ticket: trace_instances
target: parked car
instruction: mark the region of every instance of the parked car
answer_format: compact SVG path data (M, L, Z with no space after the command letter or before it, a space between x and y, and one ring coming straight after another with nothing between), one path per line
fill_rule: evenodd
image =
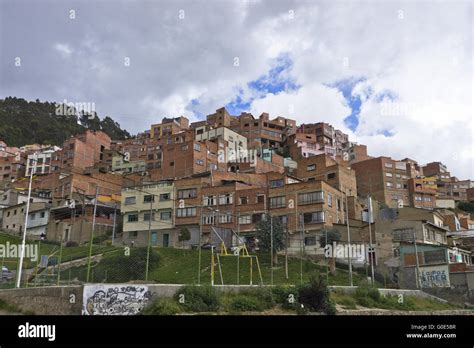
M2 267L1 277L0 279L3 280L11 280L13 279L13 275L12 273L7 267L3 266Z

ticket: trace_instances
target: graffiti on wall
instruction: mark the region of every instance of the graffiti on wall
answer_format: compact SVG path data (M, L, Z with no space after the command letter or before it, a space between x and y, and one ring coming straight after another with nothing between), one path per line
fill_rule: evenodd
M431 267L424 267L420 268L420 278L422 287L426 288L445 287L450 287L449 277L449 273L448 266L433 266Z
M136 315L142 310L151 298L151 294L147 286L135 285L129 285L112 284L108 285L88 285L84 286L83 301L83 306L82 315Z

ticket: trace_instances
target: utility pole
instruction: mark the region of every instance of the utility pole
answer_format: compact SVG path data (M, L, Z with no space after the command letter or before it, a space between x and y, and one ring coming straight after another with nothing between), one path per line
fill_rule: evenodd
M237 253L238 251L237 258L237 285L239 285L239 280L240 262L240 208L238 213L237 220Z
M30 205L31 194L32 184L32 180L34 172L33 168L30 174L28 192L27 200L26 205L25 219L23 231L22 242L20 253L20 258L19 262L17 278L16 283L16 288L20 287L22 271L24 257L25 251L26 237L28 222L29 209ZM33 160L37 159L36 158L36 154L34 159Z
M86 282L89 282L90 270L91 266L92 246L93 244L94 232L96 220L97 204L99 192L99 186L97 186L96 189L95 200L94 204L93 217L93 221L91 233L89 249L88 263L87 272Z
M200 285L201 275L201 258L202 250L201 252L202 234L202 221L203 215L202 217L203 207L203 203L201 203L201 209L199 220L199 232L198 259L198 285Z
M351 256L352 251L351 247L350 230L349 224L348 205L348 200L347 193L345 193L346 203L346 219L347 229L348 249L348 256L349 274L350 286L353 286L352 265L352 260Z
M417 248L416 237L416 233L414 229L413 230L413 237L414 247L416 259L416 287L421 289L422 287L420 280L419 261Z
M302 229L301 233L300 242L300 254L301 252L300 259L300 281L302 285L303 283L303 260L304 242L303 238L304 222L304 216L302 213L298 216L299 224Z
M145 280L148 281L149 265L150 252L151 244L151 227L153 212L153 207L154 195L151 195L150 206L149 218L148 235L147 252L146 269Z
M368 205L369 231L369 248L370 252L369 254L369 258L371 269L371 274L372 286L374 283L374 267L372 257L373 254L374 258L374 262L375 260L375 253L372 254L373 249L372 240L372 233L371 229L372 217L372 204L371 197L369 194L368 201Z
M115 235L116 225L116 215L117 205L115 202L114 209L113 225L112 238L112 247L114 244Z
M270 238L271 258L271 269L270 267L271 275L271 279L270 281L272 286L273 284L273 218L270 213L269 215L270 223Z
M286 231L285 246L285 278L288 279L289 279L288 265L288 244L289 238L288 223L288 219L285 227Z

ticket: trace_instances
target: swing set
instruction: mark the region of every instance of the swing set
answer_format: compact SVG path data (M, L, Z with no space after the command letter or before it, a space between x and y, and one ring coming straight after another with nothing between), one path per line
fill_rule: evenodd
M220 242L220 249L218 253L214 253L214 247L211 248L211 286L214 286L215 274L215 260L217 260L217 264L221 281L221 285L224 285L223 275L222 271L221 260L220 262L221 257L238 257L237 262L241 258L245 259L249 259L249 270L250 280L249 285L253 285L253 261L255 258L255 264L256 264L261 285L263 285L263 280L261 271L257 255L250 255L246 246L242 239L231 229L232 234L236 237L237 241L237 246L233 253L228 253L225 243L223 239L215 229L213 226L212 228L213 233L219 238Z

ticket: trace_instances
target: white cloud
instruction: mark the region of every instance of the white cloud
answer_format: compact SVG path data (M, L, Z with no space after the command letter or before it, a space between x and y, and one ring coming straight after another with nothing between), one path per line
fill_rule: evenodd
M61 56L65 58L69 58L72 55L73 51L69 46L68 44L56 43L54 46L55 50L60 53Z

